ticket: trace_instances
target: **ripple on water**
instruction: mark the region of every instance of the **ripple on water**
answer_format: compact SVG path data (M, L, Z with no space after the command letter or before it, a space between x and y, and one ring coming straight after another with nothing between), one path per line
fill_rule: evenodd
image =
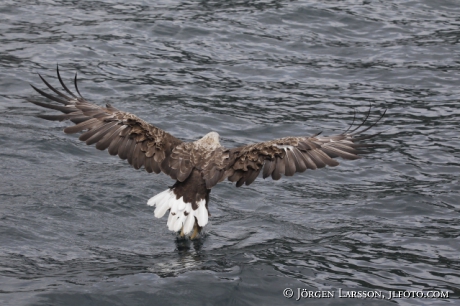
M458 6L455 1L383 2L368 1L290 2L282 1L120 2L114 1L29 3L12 0L5 2L0 13L0 97L0 160L2 172L0 184L0 263L1 305L13 305L190 304L280 305L286 302L282 289L339 290L448 290L450 299L398 299L394 302L404 305L435 305L455 302L460 294L458 174L460 169L458 61ZM371 104L373 121L383 109L389 109L382 123L373 130L383 133L375 141L389 145L358 161L342 161L338 168L313 171L278 181L262 180L238 189L225 182L212 190L210 208L212 219L203 238L192 242L177 239L145 204L148 198L172 185L165 175L151 175L129 168L125 162L81 144L75 136L62 133L63 123L47 122L32 116L46 112L24 101L36 96L26 84L39 84L38 72L57 85L54 65L58 64L67 83L78 71L80 91L89 99L132 112L186 140L195 140L212 130L219 132L226 147L291 135L343 132L353 120L355 108L359 122ZM333 305L364 303L390 305L388 300L329 299ZM308 299L309 304L324 304L324 299Z

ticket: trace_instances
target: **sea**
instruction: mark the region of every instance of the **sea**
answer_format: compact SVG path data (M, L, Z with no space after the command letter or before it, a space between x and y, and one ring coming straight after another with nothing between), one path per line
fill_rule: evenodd
M265 0L231 0L145 1L3 0L0 5L0 305L427 305L460 305L460 2L453 0L329 0L325 1ZM167 218L154 218L154 208L146 205L149 198L175 184L168 176L134 169L127 162L78 140L78 135L62 133L69 122L46 121L35 116L59 113L28 103L29 99L45 102L28 84L50 92L38 77L61 89L56 73L57 64L65 83L74 91L73 79L77 73L79 90L87 100L100 105L111 103L114 107L131 113L185 141L194 141L211 131L219 132L222 145L229 148L290 136L335 135L361 123L369 112L367 128L386 111L386 115L364 135L379 134L366 142L382 145L355 161L339 159L340 166L308 171L276 181L260 177L251 185L238 188L225 180L211 190L209 207L211 218L200 239L181 239L166 227Z

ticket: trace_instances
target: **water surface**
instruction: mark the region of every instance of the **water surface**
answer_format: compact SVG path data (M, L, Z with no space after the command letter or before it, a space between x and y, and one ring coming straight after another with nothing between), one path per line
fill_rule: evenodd
M9 305L282 305L305 303L321 305L425 305L458 304L460 277L459 212L460 99L459 74L460 7L456 1L144 1L9 1L0 4L0 304ZM257 179L252 185L236 189L228 181L212 189L210 208L212 217L204 238L194 242L180 241L166 228L166 219L157 220L145 201L174 183L167 177L134 170L125 162L78 141L78 137L62 133L65 123L49 122L33 116L48 112L25 101L37 96L27 83L40 84L38 72L57 85L55 66L59 63L63 77L70 83L76 71L80 77L80 90L86 98L100 104L109 102L164 129L183 140L194 141L213 129L221 135L223 145L229 147L281 137L343 132L352 121L354 108L360 120L371 103L373 120L384 109L389 109L384 121L373 130L382 133L376 141L389 145L357 161L342 161L340 167L311 171L277 181ZM450 293L449 299L329 299L287 300L281 293L287 288L315 290L442 290Z

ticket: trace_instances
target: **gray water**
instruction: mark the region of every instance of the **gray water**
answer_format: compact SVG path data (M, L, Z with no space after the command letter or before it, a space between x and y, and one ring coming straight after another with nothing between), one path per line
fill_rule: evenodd
M263 305L423 305L460 304L460 199L458 183L460 144L460 7L457 1L274 1L34 1L11 0L0 3L0 305ZM166 228L166 218L156 219L146 200L174 183L167 177L134 170L124 161L81 143L76 135L65 135L62 131L67 124L36 119L37 114L53 113L25 101L38 96L27 84L42 85L37 72L56 85L55 66L59 63L62 75L69 84L77 71L83 96L99 104L109 102L119 109L131 112L186 141L195 140L212 130L219 133L226 148L285 136L342 133L352 121L354 108L360 121L371 104L373 121L386 108L388 114L373 131L383 133L374 141L388 145L358 161L342 161L339 167L307 172L277 181L258 179L250 186L238 188L228 182L220 183L211 193L210 211L212 215L203 238L192 242L179 240ZM337 297L339 291L420 291L439 290L450 293L448 298L357 299ZM284 299L284 288L335 291L335 298Z

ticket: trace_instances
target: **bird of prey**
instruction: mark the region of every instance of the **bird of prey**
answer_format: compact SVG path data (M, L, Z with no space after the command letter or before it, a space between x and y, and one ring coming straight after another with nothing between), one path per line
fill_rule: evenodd
M77 84L77 75L75 75L74 84L78 96L65 86L57 67L57 77L65 93L53 87L40 75L41 80L55 95L50 94L31 85L41 95L57 103L45 103L33 100L28 100L39 106L63 112L59 115L37 115L41 118L56 121L70 120L75 124L64 129L64 133L73 133L84 132L78 137L88 145L96 144L96 148L100 150L108 149L109 155L118 155L121 159L125 159L136 169L143 167L149 173L164 173L176 181L173 186L151 198L147 204L155 207L154 216L160 219L169 210L167 225L169 230L180 233L181 238L186 236L194 240L208 222L209 213L208 206L211 188L226 179L232 182L236 182L236 186L249 185L262 173L264 179L268 177L278 181L283 175L291 176L309 169L313 170L327 166L338 166L337 157L349 160L359 159L360 148L376 147L376 144L361 142L378 134L362 135L379 121L385 113L373 124L367 127L362 127L369 117L370 109L363 122L351 131L354 121L346 131L337 135L322 137L318 134L304 137L287 137L229 149L220 145L218 132L211 132L195 142L184 142L163 130L141 119L133 114L119 110L108 103L105 108L92 103L81 96Z

